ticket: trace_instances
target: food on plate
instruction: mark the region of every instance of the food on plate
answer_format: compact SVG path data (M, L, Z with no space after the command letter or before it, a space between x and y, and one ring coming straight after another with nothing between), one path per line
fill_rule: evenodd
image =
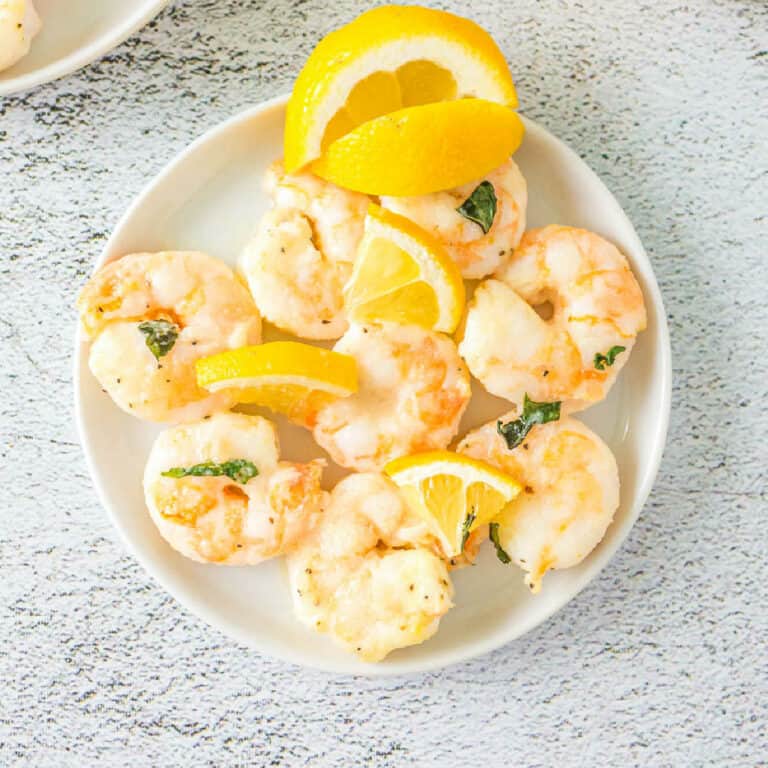
M604 398L627 360L638 333L646 327L646 315L642 292L625 258L615 246L595 233L571 227L551 226L526 232L510 260L491 278L480 284L469 303L465 327L459 350L473 375L479 379L488 391L521 407L526 394L536 402L560 402L563 414L578 411Z
M286 168L293 172L314 160L336 140L371 119L405 108L446 100L473 98L485 99L512 108L517 107L517 96L505 57L488 33L470 20L443 11L414 6L387 5L367 11L353 21L328 35L315 47L296 80L286 112L285 141ZM394 155L392 161L402 160Z
M482 177L506 161L522 142L524 127L517 113L505 107L485 100L468 98L455 101L441 102L403 109L366 122L332 143L310 167L317 175L342 187L373 195L422 195L462 185Z
M453 589L445 560L434 553L434 542L425 523L409 509L395 485L385 476L377 474L352 474L341 481L332 491L327 508L318 523L288 556L289 577L295 612L300 621L322 633L328 633L335 641L369 662L381 661L392 650L423 642L435 633L440 619L452 605Z
M460 419L471 397L469 375L451 339L418 326L384 323L352 326L334 347L335 351L355 357L360 385L356 393L327 405L319 410L313 432L316 442L327 451L337 464L360 471L380 470L389 461L403 455L446 447L457 432Z
M279 328L306 339L336 339L348 328L343 305L343 287L349 276L363 232L363 224L370 200L367 196L342 189L310 173L285 174L282 163L276 162L267 171L266 186L274 205L263 217L254 236L241 255L240 266L256 303L265 318Z
M507 262L525 230L527 199L527 184L516 163L510 158L481 178L449 190L413 197L382 197L381 206L410 219L443 244L451 257L461 270L463 277L470 279L485 277Z
M371 204L365 222L365 231L351 278L345 289L345 304L348 316L355 322L390 321L406 324L417 324L430 329L450 333L456 329L464 309L465 290L460 272L439 242L409 220Z
M568 415L604 399L647 322L642 292L624 256L608 240L582 229L554 225L526 232L528 185L512 156L524 137L515 90L504 57L485 31L445 11L383 5L328 36L318 45L296 82L286 113L284 159L269 166L264 183L272 204L239 257L243 281L225 265L200 252L131 253L97 270L77 299L82 324L91 344L88 364L120 409L145 419L178 423L156 437L144 473L145 504L160 533L177 552L198 562L248 566L285 554L296 617L369 663L432 637L453 601L450 571L472 562L488 537L501 563L521 566L531 593L539 592L546 571L576 566L600 543L620 503L616 458L598 435ZM302 463L280 460L276 427L265 418L229 411L239 404L260 404L304 427L346 474L330 493L321 487L324 459ZM489 392L512 402L513 409L467 434L449 451L471 396L470 370ZM290 339L261 344L261 316L286 335L336 344L332 350ZM486 396L478 423L511 407ZM464 280L481 280L468 301Z
M0 71L8 68L28 54L32 40L41 29L42 23L32 0L0 0Z
M213 392L227 391L235 402L260 404L285 415L294 421L308 427L314 426L318 411L330 403L353 394L358 390L357 362L352 356L297 342L281 341L227 351L197 361L197 384Z
M147 507L163 538L181 554L196 561L229 565L255 564L289 550L307 533L322 515L328 496L319 486L324 462L314 461L307 464L279 461L279 448L274 426L263 417L233 413L217 413L208 419L167 429L158 436L151 450L144 474L144 490Z
M236 401L228 391L209 393L197 385L194 363L201 358L221 351L261 342L261 317L247 290L227 265L203 253L182 251L164 251L156 253L134 253L108 263L92 276L79 295L77 305L83 330L90 341L89 366L102 387L122 410L143 419L164 422L191 421L232 406Z
M533 593L539 592L545 571L572 567L581 562L601 541L619 505L619 478L616 460L607 445L593 432L578 420L567 418L533 426L519 445L511 450L499 427L516 419L514 411L471 432L459 443L458 451L468 456L487 462L514 477L523 485L523 491L491 525L491 536L501 562L514 562L526 572L525 581Z
M400 488L410 507L428 524L429 528L439 540L445 557L452 559L461 556L470 535L493 520L519 494L520 486L513 476L500 471L487 463L448 451L442 450L400 457L386 465L385 471Z

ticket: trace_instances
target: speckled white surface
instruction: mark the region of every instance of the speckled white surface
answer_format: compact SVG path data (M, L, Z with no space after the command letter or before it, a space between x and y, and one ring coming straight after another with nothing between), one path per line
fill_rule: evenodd
M478 764L528 766L767 766L768 755L768 454L764 405L768 394L768 260L768 5L759 0L629 1L492 0L472 7L472 16L493 31L513 66L524 111L571 144L604 179L628 211L655 265L671 321L675 378L670 441L653 495L625 546L597 580L553 619L525 638L482 659L424 676L374 681L308 673L256 655L203 625L168 598L124 551L90 487L73 423L70 363L75 323L72 300L116 220L147 179L197 135L243 107L286 90L318 36L357 14L365 4L342 0L326 5L315 0L193 0L177 3L112 55L68 79L0 103L0 350L2 354L0 533L0 766L130 765L451 766ZM467 5L451 1L443 6L467 14Z

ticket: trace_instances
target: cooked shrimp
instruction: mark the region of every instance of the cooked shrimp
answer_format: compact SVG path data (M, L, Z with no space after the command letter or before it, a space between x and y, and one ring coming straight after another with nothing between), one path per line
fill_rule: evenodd
M218 413L209 419L170 428L159 435L152 448L144 474L144 488L147 507L161 534L171 546L185 556L197 561L233 565L255 564L286 551L311 530L327 503L327 495L319 488L323 461L300 464L279 461L275 427L263 417L234 413Z
M342 335L348 326L343 307L343 287L350 274L363 231L363 225L369 201L367 196L342 189L309 173L285 174L281 163L276 163L268 170L266 185L275 206L262 219L255 235L242 254L240 265L257 305L266 319L278 327L301 337L315 339L334 339Z
M316 527L287 558L295 611L301 621L321 632L330 634L336 641L368 662L378 661L395 649L423 642L437 631L439 620L450 608L453 591L445 562L432 551L434 543L423 522L410 512L395 485L386 476L375 474L353 474L341 481L332 492L327 510Z
M0 71L10 67L29 53L32 40L41 29L42 23L31 0L0 0Z
M496 420L469 433L459 445L458 451L472 457L489 462L518 479L524 486L524 491L507 508L498 522L498 543L506 555L526 572L525 581L533 593L540 591L542 578L547 570L569 568L581 562L601 541L619 504L619 479L616 461L608 446L593 432L575 418L565 419L533 427L520 445L511 450L498 432ZM504 422L516 418L512 412L500 419Z
M470 399L469 375L452 341L447 337L419 327L385 323L380 325L352 326L334 347L336 351L353 356L357 360L359 389L355 394L332 402L319 410L314 428L314 437L338 464L361 471L381 469L391 459L414 452L445 448L457 432L459 421Z
M616 247L594 233L569 227L551 226L526 233L508 265L478 287L469 305L464 334L458 349L472 372L492 394L503 397L520 406L526 393L535 402L562 402L562 413L578 411L604 398L628 358L637 334L646 327L646 314L641 290L625 258ZM551 307L550 319L543 319L536 309Z
M439 239L459 266L465 278L480 278L490 274L506 261L519 242L525 228L527 197L527 184L517 165L511 158L483 179L446 191L415 197L382 197L381 205L412 220ZM485 234L481 225L465 217L457 210L483 181L489 182L493 187L497 202L495 215L490 229Z
M226 392L209 393L196 386L195 360L228 349L261 342L260 316L246 289L224 263L202 253L192 252L160 252L127 255L98 270L82 290L77 302L83 329L92 342L88 364L101 385L120 408L140 418L155 421L190 421L234 405L233 395Z

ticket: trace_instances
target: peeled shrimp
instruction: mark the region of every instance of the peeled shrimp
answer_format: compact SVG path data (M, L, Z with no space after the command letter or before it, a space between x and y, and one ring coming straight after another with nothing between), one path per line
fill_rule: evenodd
M527 197L527 183L515 163L512 158L482 179L447 191L413 197L381 197L382 206L411 219L442 242L466 278L481 278L493 272L507 260L519 242L525 228ZM466 218L457 210L483 180L492 183L497 201L497 206L492 225L486 235L478 223Z
M469 433L458 446L458 452L488 462L518 479L525 489L507 508L498 522L498 541L506 555L526 572L525 581L533 593L540 591L542 579L547 570L569 568L581 562L601 541L619 504L619 479L616 461L608 446L593 432L575 418L565 419L533 427L520 445L510 451L502 435L498 434L496 420ZM504 422L515 418L514 412L500 418Z
M266 184L274 206L262 219L255 235L242 254L240 265L255 300L264 317L278 327L303 338L318 339L334 339L342 335L348 326L343 309L343 287L349 277L363 231L363 225L369 201L367 196L342 189L309 173L285 174L281 163L276 163L268 170Z
M330 634L336 641L368 662L378 661L395 649L423 642L437 631L439 620L450 608L453 591L445 561L431 551L434 544L423 522L408 509L396 486L386 476L375 474L353 474L341 481L332 492L327 510L317 526L287 558L295 611L300 620L317 631Z
M120 408L137 417L153 421L189 421L232 406L235 402L233 394L224 391L211 394L196 385L195 360L224 350L261 342L261 318L246 289L224 263L202 253L192 252L158 252L127 255L98 270L82 290L77 303L83 329L92 342L88 364L101 385Z
M233 565L255 564L287 551L310 531L321 515L328 495L319 488L323 461L300 464L279 461L275 427L263 417L234 413L219 413L208 419L171 428L160 434L153 445L144 474L145 500L151 516L163 538L181 554L196 561ZM220 471L235 462L234 476L216 475L183 476L183 471Z
M0 0L0 71L10 67L29 53L32 40L42 27L42 23L31 0Z
M353 325L334 347L336 351L352 356L357 360L359 388L357 393L330 403L319 410L314 427L314 438L338 464L361 471L381 469L391 459L412 453L446 447L457 432L459 421L470 399L469 374L450 338L416 326L403 326L392 323L365 326Z
M520 405L526 393L534 402L562 402L562 413L578 411L604 398L628 358L637 334L646 327L646 314L641 290L625 258L615 246L594 233L569 227L551 226L527 232L509 263L492 278L480 284L470 302L463 337L458 349L472 372L491 393ZM551 317L544 320L535 308L550 307Z

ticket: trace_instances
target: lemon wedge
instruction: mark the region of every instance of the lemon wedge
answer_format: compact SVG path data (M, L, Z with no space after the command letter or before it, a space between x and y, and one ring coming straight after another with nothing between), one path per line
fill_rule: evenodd
M501 105L481 99L463 99L407 108L366 122L332 143L310 167L317 175L341 187L373 195L409 196L426 194L455 187L479 179L507 160L522 142L524 127L517 113Z
M292 420L309 427L313 427L317 411L326 404L338 398L348 396L357 391L357 364L353 357L299 342L280 341L230 350L200 359L196 362L197 380L199 386L213 392L225 389L235 390L239 402L260 404L285 415Z
M443 11L415 6L387 5L367 11L353 21L328 35L317 45L298 76L287 108L285 134L285 164L288 172L293 172L314 160L337 139L369 120L404 108L435 102L473 97L485 99L513 108L517 105L517 95L505 58L489 34L472 21Z
M362 323L379 320L418 325L450 334L455 330L462 316L465 300L465 290L460 270L437 240L410 220L371 203L366 217L364 230L353 272L345 288L345 309L350 320Z
M412 509L429 524L440 541L447 557L451 558L459 556L469 535L472 531L496 518L519 493L521 486L514 478L481 461L448 451L433 451L399 458L386 465L384 470L401 489Z

